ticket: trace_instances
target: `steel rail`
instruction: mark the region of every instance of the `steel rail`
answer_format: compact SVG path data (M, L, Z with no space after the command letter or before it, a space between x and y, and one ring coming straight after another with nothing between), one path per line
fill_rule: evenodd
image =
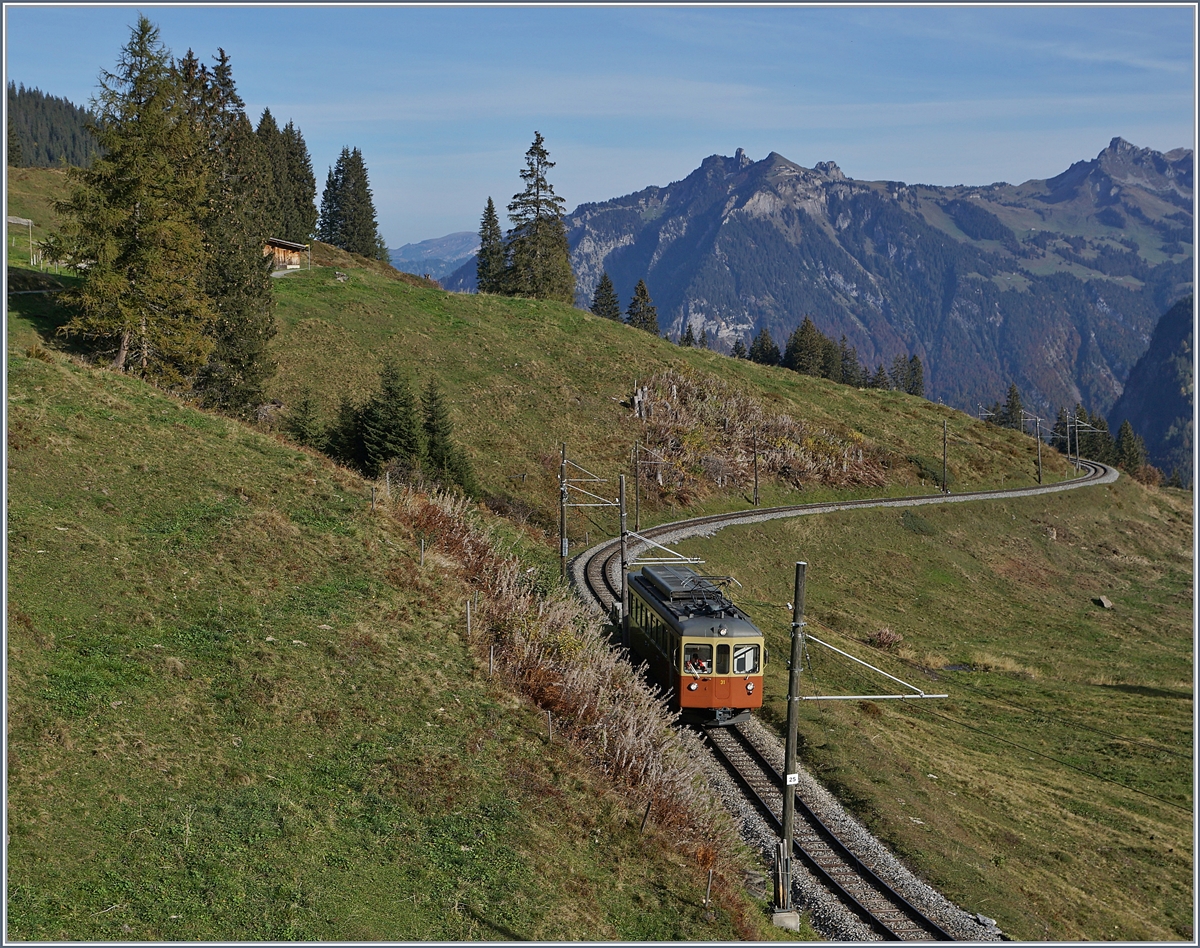
M796 814L805 826L798 826L793 844L795 851L812 872L854 911L888 940L933 940L954 941L954 937L884 881L861 858L851 851L811 808L797 790L796 795ZM737 780L748 792L777 832L783 830L779 812L787 788L782 777L747 736L735 727L706 730L707 741ZM750 768L733 758L739 753L749 758ZM768 799L764 791L779 799Z
M1049 485L897 498L852 500L791 505L710 515L678 521L640 530L641 536L647 539L675 541L698 535L709 535L725 527L791 517L878 507L897 507L1016 498L1051 493L1114 482L1119 476L1115 469L1099 462L1081 460L1079 464L1087 473L1082 477ZM582 597L600 611L605 612L620 598L619 577L614 576L613 564L619 557L620 538L615 538L596 545L573 559L569 573L571 584ZM632 546L629 551L629 561L635 560L642 547Z

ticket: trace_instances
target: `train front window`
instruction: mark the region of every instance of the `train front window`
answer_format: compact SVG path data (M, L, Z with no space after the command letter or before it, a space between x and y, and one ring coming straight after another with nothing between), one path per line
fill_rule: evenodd
M712 672L712 645L689 643L684 645L684 672L694 674L708 674Z
M720 644L717 648L716 671L717 675L729 675L730 647L728 644Z
M740 645L733 648L733 666L734 674L748 675L757 674L759 667L759 645Z

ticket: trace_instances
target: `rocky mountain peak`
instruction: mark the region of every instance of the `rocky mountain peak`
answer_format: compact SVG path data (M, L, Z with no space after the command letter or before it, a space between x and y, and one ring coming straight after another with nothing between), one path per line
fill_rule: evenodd
M847 180L845 175L834 161L823 161L815 164L813 170L830 180L837 181L843 181Z

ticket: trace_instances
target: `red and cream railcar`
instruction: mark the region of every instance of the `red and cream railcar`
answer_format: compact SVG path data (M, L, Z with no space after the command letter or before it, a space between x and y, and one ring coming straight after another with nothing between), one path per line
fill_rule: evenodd
M766 657L763 635L746 614L736 607L713 580L699 575L686 566L651 565L629 575L629 645L635 656L647 663L651 676L669 696L672 708L681 711L686 718L710 725L729 725L748 718L751 710L762 706L763 673Z

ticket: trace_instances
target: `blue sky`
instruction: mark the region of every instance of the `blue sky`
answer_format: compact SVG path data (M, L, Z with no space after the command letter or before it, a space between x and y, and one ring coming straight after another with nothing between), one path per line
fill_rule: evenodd
M570 208L683 178L710 154L732 155L739 146L757 161L773 150L805 166L832 159L851 177L949 185L1046 178L1098 153L1115 136L1162 151L1194 144L1196 19L1192 5L1066 6L444 6L6 5L5 78L86 104L102 69L111 69L139 11L159 25L164 43L179 56L190 47L206 59L224 46L252 120L268 106L281 125L294 119L308 142L319 189L343 145L361 147L368 166L381 230L390 247L476 228L489 194L501 211L520 186L518 172L535 129L541 131L557 165L549 179Z

